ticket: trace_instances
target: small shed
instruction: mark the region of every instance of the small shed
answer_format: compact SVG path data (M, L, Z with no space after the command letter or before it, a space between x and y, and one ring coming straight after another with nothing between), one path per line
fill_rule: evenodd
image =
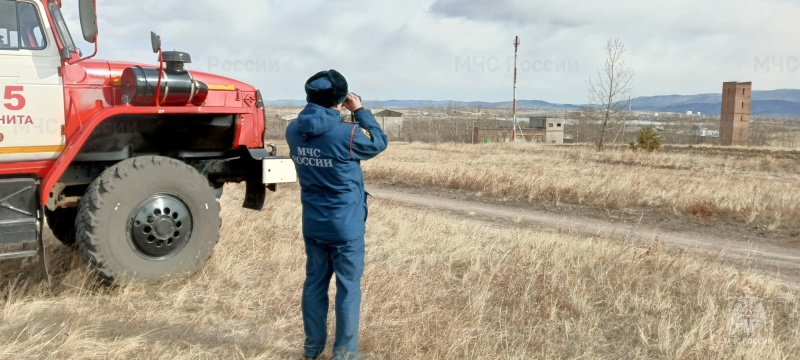
M403 117L403 113L396 111L386 109L373 114L376 118L380 117L397 118L401 118Z
M400 135L402 130L403 120L404 114L400 112L392 110L386 109L385 110L379 111L373 114L376 119L380 124L386 134L393 135Z
M544 142L550 144L564 144L564 120L555 118L548 118L546 121L547 126L545 129L546 133Z

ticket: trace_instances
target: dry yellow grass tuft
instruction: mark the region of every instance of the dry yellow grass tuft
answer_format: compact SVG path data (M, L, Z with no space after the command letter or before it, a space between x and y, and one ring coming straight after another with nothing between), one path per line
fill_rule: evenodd
M783 153L758 156L729 156L718 149L709 149L710 155L701 156L691 153L646 153L621 149L598 152L590 148L577 146L557 147L534 144L489 144L475 145L396 143L391 145L379 160L365 164L365 173L372 180L472 191L502 200L565 203L610 209L641 207L685 215L703 217L729 217L748 224L768 225L771 229L784 226L798 228L800 222L800 155L787 156Z
M800 356L800 327L798 294L752 273L730 269L714 258L667 251L656 241L648 249L595 238L521 227L500 227L480 221L401 206L384 201L373 201L368 225L367 266L363 283L362 350L376 359L703 358L785 359ZM138 285L112 289L95 286L76 255L50 241L55 287L16 279L35 273L35 263L3 263L0 359L299 359L303 336L299 302L304 274L304 255L300 232L299 191L293 186L285 186L269 198L268 208L259 213L239 209L242 187L231 186L223 198L223 236L212 259L200 274L156 286ZM736 316L740 298L750 293L764 311L764 324L758 322L751 333Z

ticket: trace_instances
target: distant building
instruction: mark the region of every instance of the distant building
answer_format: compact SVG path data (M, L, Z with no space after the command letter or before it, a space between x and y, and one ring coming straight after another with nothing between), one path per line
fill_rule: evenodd
M724 82L723 89L721 110L720 137L720 144L726 146L749 146L749 129L750 119L752 82Z
M520 123L521 129L517 129L517 137L521 136L527 142L531 142L553 144L564 144L564 134L565 120L558 118L536 117L531 117L528 121L527 127L524 123ZM513 134L511 129L480 129L476 127L473 131L473 143L496 142L510 142Z
M401 134L404 114L400 112L387 109L373 114L377 121L380 123L383 130L387 135L397 136Z
M547 117L531 117L529 120L529 124L528 126L533 129L544 129L547 121Z
M543 142L550 144L564 144L564 134L565 120L560 118L540 117L531 117L529 123L529 128L534 129L545 130L545 134Z
M396 111L386 109L373 114L376 118L381 117L388 117L392 118L397 117L403 118L403 113Z

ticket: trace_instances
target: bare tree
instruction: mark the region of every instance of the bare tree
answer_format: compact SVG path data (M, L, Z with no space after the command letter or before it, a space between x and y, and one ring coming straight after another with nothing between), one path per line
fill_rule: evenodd
M589 91L589 103L600 112L601 120L600 133L597 143L598 150L602 150L609 121L624 109L632 90L633 70L628 67L625 58L625 48L621 40L610 38L607 42L605 48L606 61L603 67L598 70L596 78L588 79Z

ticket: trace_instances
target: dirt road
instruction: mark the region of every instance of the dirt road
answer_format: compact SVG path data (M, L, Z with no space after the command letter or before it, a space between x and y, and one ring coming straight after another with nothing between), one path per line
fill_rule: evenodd
M368 186L368 190L373 196L381 201L387 201L448 211L455 215L470 218L479 217L510 221L512 223L524 223L551 228L606 237L612 239L635 241L649 243L655 240L662 240L671 248L700 251L721 256L736 266L756 269L785 283L792 288L800 289L800 249L764 243L724 238L705 233L692 232L668 231L644 225L626 224L613 221L580 217L574 217L542 211L516 207L491 204L470 200L457 199L421 194L379 186Z

